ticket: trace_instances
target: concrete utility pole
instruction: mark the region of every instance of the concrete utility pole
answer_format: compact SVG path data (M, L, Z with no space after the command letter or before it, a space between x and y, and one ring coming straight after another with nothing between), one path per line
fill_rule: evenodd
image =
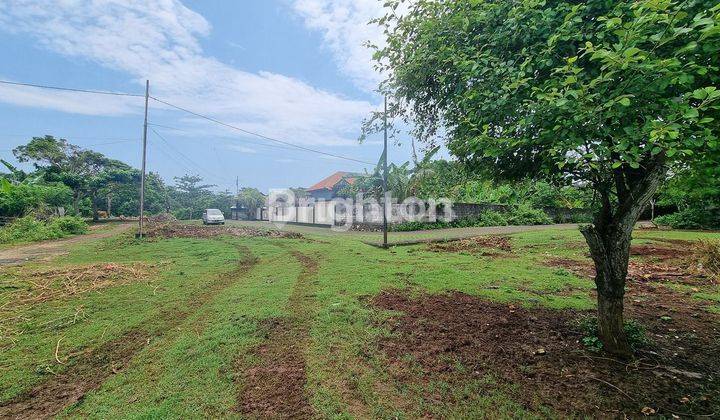
M236 176L236 205L235 220L239 220L239 176Z
M387 222L387 152L388 154L387 147L387 96L385 96L384 101L384 140L383 163L383 232L383 248L388 248L387 239L387 231L388 227Z
M144 201L145 183L146 161L147 138L148 116L149 86L149 80L146 80L145 104L144 117L143 137L142 156L141 174L140 191L139 229L138 238L142 238L143 236Z

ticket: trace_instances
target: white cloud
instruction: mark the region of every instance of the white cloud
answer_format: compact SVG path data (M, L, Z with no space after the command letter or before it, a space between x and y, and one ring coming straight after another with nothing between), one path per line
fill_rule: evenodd
M48 109L60 109L67 112L89 115L106 116L115 116L138 113L142 108L144 98L121 96L102 96L63 91L49 90L39 88L0 84L0 101L22 106L37 107Z
M257 150L256 150L252 148L240 145L230 145L229 144L228 149L242 153L253 154L257 153Z
M293 9L301 17L308 28L320 31L323 35L324 41L333 54L340 69L352 78L358 87L370 91L376 89L381 77L377 71L373 68L372 49L366 47L367 42L380 47L384 45L382 29L375 24L369 24L369 21L383 15L382 1L378 0L293 0Z
M365 101L352 100L314 87L296 79L270 72L251 73L236 69L204 53L198 38L209 34L211 26L203 17L187 8L177 0L63 0L50 3L40 0L0 1L0 30L29 35L47 49L69 57L83 59L130 75L141 90L147 77L151 82L151 94L171 102L263 134L302 144L330 145L354 143L362 118L368 115L373 105ZM11 90L4 88L0 93L0 100L26 106L36 106L91 115L114 115L139 111L131 97L128 101L77 94L42 93L25 88ZM153 108L164 108L156 103Z

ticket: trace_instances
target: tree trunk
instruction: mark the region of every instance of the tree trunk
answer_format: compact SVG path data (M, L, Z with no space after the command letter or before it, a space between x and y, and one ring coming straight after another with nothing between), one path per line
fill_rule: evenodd
M590 226L584 229L583 233L589 246L596 270L597 305L599 337L603 343L604 349L610 353L623 358L631 357L632 352L624 330L623 303L628 264L632 225L628 229L622 229L610 227Z
M97 202L97 198L95 194L92 194L91 197L92 217L93 221L97 222L98 221L99 221L98 207Z
M628 358L633 354L624 330L623 303L633 229L642 212L655 193L666 172L664 161L664 154L659 154L653 164L648 164L646 172L641 176L637 174L616 172L616 186L617 202L612 201L610 189L606 188L599 189L602 204L602 208L595 216L594 224L582 228L582 232L589 246L591 256L596 269L597 304L599 337L603 343L604 349L610 353L623 358Z
M80 193L79 192L75 192L73 196L73 207L75 215L78 216L80 215L79 206L80 197Z

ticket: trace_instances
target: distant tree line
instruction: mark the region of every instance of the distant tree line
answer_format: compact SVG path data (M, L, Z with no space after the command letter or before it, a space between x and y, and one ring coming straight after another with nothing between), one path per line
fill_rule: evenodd
M118 160L112 159L96 151L88 150L52 136L33 137L27 144L16 147L12 152L19 162L31 163L34 169L28 173L1 159L6 172L0 172L0 217L20 217L30 214L46 219L63 211L67 214L99 219L101 214L116 216L139 216L139 197L140 171ZM148 214L169 212L181 219L200 218L204 208L218 208L227 214L237 198L230 191L216 192L211 189L216 186L204 183L201 176L190 174L174 178L174 185L168 185L155 171L146 174L145 209ZM255 188L244 188L238 199L250 206L259 206L258 199L263 195Z

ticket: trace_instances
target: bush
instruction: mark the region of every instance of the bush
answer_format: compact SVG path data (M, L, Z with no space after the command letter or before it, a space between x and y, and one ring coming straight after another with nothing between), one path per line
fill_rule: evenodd
M508 226L508 220L505 214L498 212L489 210L484 212L480 214L479 218L480 226Z
M664 226L669 226L675 229L707 229L720 227L720 221L714 220L711 215L713 212L697 208L688 208L672 214L660 216L654 219L656 224Z
M70 188L62 184L51 184L47 185L29 184L22 183L12 187L9 190L0 192L0 215L5 216L23 216L44 206L55 207L70 207L72 200L72 192Z
M26 216L17 219L12 223L0 229L0 243L31 242L44 240L61 238L68 235L85 233L87 230L87 225L82 219L70 216L54 218L48 221L40 221L32 216Z
M86 222L82 219L78 217L70 216L63 217L52 218L48 224L49 228L54 230L58 230L66 235L70 235L83 234L87 232L88 226Z
M553 222L549 215L542 210L521 204L513 208L509 214L508 221L510 225L535 225L552 224Z

